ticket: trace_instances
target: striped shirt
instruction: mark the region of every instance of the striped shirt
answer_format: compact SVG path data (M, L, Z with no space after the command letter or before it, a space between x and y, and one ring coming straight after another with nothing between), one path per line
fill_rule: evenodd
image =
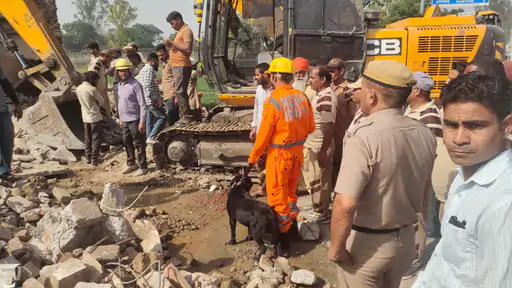
M442 237L437 245L429 262L412 287L417 288L440 288L444 287L457 288L469 287L482 288L512 288L512 275L511 271L512 263L512 192L510 183L512 182L512 149L507 149L480 167L466 182L460 169L451 186L441 227Z
M136 78L140 83L142 85L145 99L148 106L152 105L154 101L163 100L158 86L156 83L156 78L157 78L155 70L151 65L146 63L144 67L141 70L139 74Z
M338 106L337 99L332 88L331 87L327 87L313 96L312 103L313 112L315 124L316 128L314 132L308 135L306 142L304 147L309 148L316 149L320 149L324 138L323 132L323 128L329 123L336 123L336 117Z
M443 137L442 132L442 124L441 115L439 110L435 104L433 99L432 101L418 108L413 110L409 105L405 112L405 116L418 120L424 124L433 132L435 136L441 138Z

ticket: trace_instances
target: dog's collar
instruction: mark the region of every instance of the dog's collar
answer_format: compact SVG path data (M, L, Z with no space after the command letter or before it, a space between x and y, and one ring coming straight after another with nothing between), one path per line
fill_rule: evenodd
M264 243L264 245L268 248L274 249L273 248L275 247L273 246L275 245L271 244Z

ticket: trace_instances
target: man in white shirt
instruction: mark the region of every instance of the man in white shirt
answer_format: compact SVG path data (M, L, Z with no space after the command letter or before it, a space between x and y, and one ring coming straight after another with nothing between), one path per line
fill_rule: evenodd
M251 124L252 128L250 135L250 139L253 140L256 138L257 132L261 122L262 118L263 107L265 99L269 97L271 92L273 89L269 74L265 73L270 67L268 63L259 63L255 68L255 79L258 85L256 91L254 108L253 115L253 120ZM265 181L265 166L266 152L260 159L257 164L257 168L259 173L258 177L260 181L260 189L257 191L251 193L251 196L255 197L262 196L266 196Z
M508 148L505 137L507 128L512 125L512 118L510 105L512 98L508 91L508 85L495 76L473 72L456 78L446 85L441 102L444 109L443 122L443 139L450 156L454 163L460 166L449 191L441 227L442 237L424 271L413 284L412 288L473 287L512 287L512 243L511 239L512 231L512 150Z
M77 87L76 92L81 108L82 119L84 124L85 138L85 156L88 164L99 165L99 155L102 138L104 120L100 110L100 108L104 103L104 99L101 95L96 86L101 76L94 71L88 71L85 75L85 81Z

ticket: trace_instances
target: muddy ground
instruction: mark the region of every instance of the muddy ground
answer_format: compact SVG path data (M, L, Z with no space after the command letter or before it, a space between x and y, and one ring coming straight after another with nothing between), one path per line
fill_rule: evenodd
M126 205L132 203L144 188L148 187L145 193L132 207L144 209L149 214L163 211L164 215L152 218L162 237L162 243L179 264L184 265L192 272L202 272L207 273L217 270L236 279L243 279L245 272L253 270L257 264L258 246L253 242L243 242L248 230L239 224L237 228L237 240L242 242L234 246L227 246L223 244L229 240L229 227L227 214L225 210L227 180L231 176L224 174L211 174L204 170L192 173L186 170L177 170L156 171L150 163L150 174L140 177L134 177L120 174L125 157L124 152L120 151L108 156L106 161L99 168L93 168L81 162L70 165L72 172L58 180L58 185L79 190L85 193L101 193L106 182L114 183L124 188L127 198ZM322 287L328 284L337 285L335 265L327 259L329 240L329 224L322 227L321 239L317 241L305 241L294 243L290 260L294 267L313 271L320 280L315 287ZM304 211L310 208L310 199L308 195L300 195L299 206ZM414 280L407 280L401 287L409 287Z

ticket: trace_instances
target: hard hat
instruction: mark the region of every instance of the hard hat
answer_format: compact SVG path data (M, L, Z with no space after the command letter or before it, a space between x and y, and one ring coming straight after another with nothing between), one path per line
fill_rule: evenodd
M293 66L293 62L289 59L284 57L280 57L272 60L270 67L266 72L269 73L283 73L294 74L295 72Z
M131 69L132 67L132 66L128 60L123 58L116 60L116 62L115 66L116 70L124 70Z

